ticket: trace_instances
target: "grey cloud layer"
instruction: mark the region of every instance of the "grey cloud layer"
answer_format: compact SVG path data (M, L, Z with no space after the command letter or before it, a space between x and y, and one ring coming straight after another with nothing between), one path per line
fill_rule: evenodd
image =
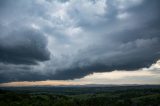
M94 72L101 72L117 70L133 70L145 67L148 67L159 59L160 59L160 37L159 33L160 26L159 1L157 0L101 0L97 1L87 0L54 1L36 0L20 1L14 2L10 0L4 1L2 0L0 13L4 14L0 16L0 60L1 64L0 73L1 82L12 81L22 81L26 80L30 81L34 80L61 79L71 79L83 77ZM35 66L34 64L38 62L41 62ZM9 13L11 9L12 14ZM24 69L21 65L23 65Z
M37 32L33 30L29 30L26 28L16 31L9 32L9 34L2 36L0 40L0 57L1 55L0 61L4 63L21 64L36 64L37 61L44 61L49 60L49 53L47 49L46 48L46 43L47 45L46 39L42 34Z

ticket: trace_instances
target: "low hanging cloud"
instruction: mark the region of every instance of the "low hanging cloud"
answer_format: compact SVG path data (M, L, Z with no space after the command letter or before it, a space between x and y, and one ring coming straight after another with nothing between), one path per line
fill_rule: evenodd
M89 74L96 72L105 72L117 70L135 70L140 68L149 67L154 63L160 59L160 35L159 37L160 21L159 6L160 2L157 0L102 0L97 1L91 0L65 0L59 1L57 0L53 1L49 0L21 1L14 2L10 0L4 1L2 0L0 13L3 13L0 17L0 82L21 81L54 80L63 80L81 78ZM12 13L11 15L9 9Z
M3 36L3 34L0 38L0 53L1 59L0 57L0 62L4 63L17 64L36 64L38 60L39 61L44 61L49 60L49 52L46 47L47 43L46 38L40 33L33 30L30 30L25 28L17 31L8 32L10 33L8 34Z

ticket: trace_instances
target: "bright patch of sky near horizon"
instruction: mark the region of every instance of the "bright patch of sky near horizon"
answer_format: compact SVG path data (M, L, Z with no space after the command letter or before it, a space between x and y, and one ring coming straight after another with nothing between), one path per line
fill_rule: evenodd
M152 64L152 66L148 68L145 68L133 71L116 71L108 72L98 73L94 73L90 75L84 77L84 78L72 80L55 80L37 81L31 82L27 81L19 82L14 82L4 83L0 84L1 87L8 86L58 86L65 85L63 86L75 85L79 85L96 84L111 84L115 85L128 84L160 84L160 76L159 72L160 68L160 61L156 62L158 63Z

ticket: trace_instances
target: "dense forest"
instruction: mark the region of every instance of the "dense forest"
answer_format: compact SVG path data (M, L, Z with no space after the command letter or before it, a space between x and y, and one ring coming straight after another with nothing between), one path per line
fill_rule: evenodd
M73 88L61 87L59 88L48 88L44 90L44 88L36 88L39 90L35 90L35 88L27 88L26 89L22 88L17 88L13 90L7 90L1 89L0 92L0 106L160 106L160 89L158 88L148 88L142 87L139 89L132 87L134 88L122 87L117 87L115 90L114 87L109 88L107 87L84 87ZM128 89L123 89L126 88Z

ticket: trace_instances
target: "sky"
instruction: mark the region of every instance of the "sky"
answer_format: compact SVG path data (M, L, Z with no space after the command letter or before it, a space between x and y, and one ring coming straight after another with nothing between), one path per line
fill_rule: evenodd
M74 85L97 84L160 84L160 15L159 10L160 0L0 0L0 86L24 86L47 85Z

